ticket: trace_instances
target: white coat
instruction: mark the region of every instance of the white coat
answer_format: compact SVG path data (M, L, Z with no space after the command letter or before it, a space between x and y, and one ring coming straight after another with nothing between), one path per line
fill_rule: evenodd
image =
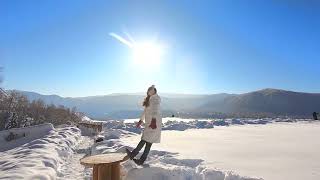
M143 131L141 139L151 143L160 143L161 138L162 120L160 107L161 99L157 94L155 94L151 96L149 100L149 106L145 108L141 116L141 120L144 120L145 124L145 127ZM152 129L152 128L148 126L151 124L152 118L155 118L157 127L156 129Z

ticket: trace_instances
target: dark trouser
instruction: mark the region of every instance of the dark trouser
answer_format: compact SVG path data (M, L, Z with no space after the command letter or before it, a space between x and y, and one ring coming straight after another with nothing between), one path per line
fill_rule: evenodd
M144 151L140 158L140 160L142 163L146 160L150 150L152 143L150 143L144 140L141 140L137 146L132 152L132 157L135 157L139 152L146 143L146 145Z

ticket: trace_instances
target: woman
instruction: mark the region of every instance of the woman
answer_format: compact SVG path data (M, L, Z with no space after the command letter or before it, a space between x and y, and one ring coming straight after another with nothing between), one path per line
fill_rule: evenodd
M139 165L142 165L147 158L149 152L152 145L152 143L160 143L161 137L162 119L160 113L160 104L161 100L157 93L157 91L153 84L152 86L148 88L147 95L143 102L144 110L141 116L139 121L136 126L139 127L143 122L144 119L145 123L145 127L142 134L141 140L137 146L132 152L127 149L126 148L127 153L131 160L133 159L134 162ZM133 158L137 155L144 145L146 145L143 153L140 158L141 159L135 159Z

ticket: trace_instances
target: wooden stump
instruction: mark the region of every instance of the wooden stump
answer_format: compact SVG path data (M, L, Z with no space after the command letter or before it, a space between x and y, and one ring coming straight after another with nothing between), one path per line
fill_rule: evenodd
M119 153L110 153L108 154L102 154L86 157L80 160L80 163L88 167L93 167L93 171L92 176L93 176L93 180L120 180L120 166L121 168L120 162L127 161L125 160L130 159L125 155L127 154Z

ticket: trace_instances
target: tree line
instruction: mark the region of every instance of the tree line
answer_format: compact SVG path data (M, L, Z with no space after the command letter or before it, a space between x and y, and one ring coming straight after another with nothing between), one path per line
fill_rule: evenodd
M27 97L16 91L7 92L0 88L0 130L30 126L45 123L51 123L56 126L61 124L76 123L81 121L81 115L77 112L75 107L71 109L61 105L57 106L53 104L45 104L41 99L30 101L27 98Z

